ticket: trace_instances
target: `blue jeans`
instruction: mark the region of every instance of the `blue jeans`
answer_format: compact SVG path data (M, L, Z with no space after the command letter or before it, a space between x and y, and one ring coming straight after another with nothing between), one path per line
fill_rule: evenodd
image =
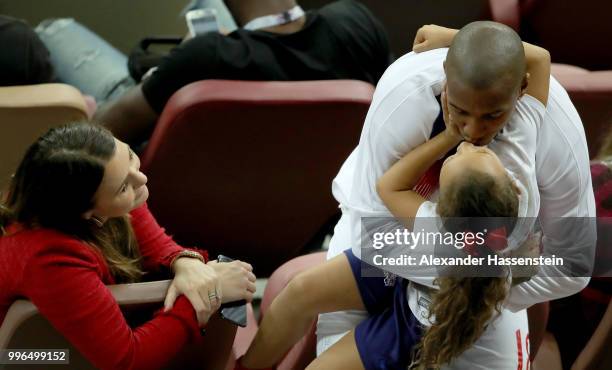
M35 30L50 52L50 58L58 80L76 87L83 93L94 97L98 105L102 105L121 96L137 83L129 75L126 55L122 53L96 34L73 19L69 18L44 20ZM222 0L193 0L185 10L208 7L216 9L219 25L222 29L235 30L236 25L232 17Z
M135 81L130 77L127 67L127 57L107 42L91 31L71 18L44 20L36 29L38 35L49 50L52 65L59 81L75 86L83 93L94 97L99 105L116 98L135 85Z

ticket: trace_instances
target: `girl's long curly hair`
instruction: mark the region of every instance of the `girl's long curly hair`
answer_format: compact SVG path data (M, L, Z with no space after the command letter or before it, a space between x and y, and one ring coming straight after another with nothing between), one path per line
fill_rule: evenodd
M501 312L501 306L508 293L508 275L499 277L443 277L436 280L439 290L433 292L430 308L430 318L434 318L432 325L426 329L417 347L417 366L421 369L436 369L452 360L469 348L481 336L490 320ZM459 179L440 194L437 210L444 222L445 228L452 230L453 226L447 224L445 220L458 217L490 217L497 221L497 227L505 227L509 234L514 227L518 213L518 196L509 178L500 181L487 174L473 170L467 172ZM470 231L470 222L461 225L462 231Z

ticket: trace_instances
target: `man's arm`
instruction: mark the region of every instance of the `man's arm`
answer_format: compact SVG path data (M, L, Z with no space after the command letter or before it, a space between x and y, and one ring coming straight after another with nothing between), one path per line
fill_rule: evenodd
M110 129L118 139L128 143L137 143L145 140L153 129L158 116L146 100L142 91L142 85L140 84L133 88L116 100L109 103L98 110L94 116L93 121L101 124Z
M563 258L564 266L540 266L538 274L529 281L518 285L512 289L506 306L511 310L516 311L540 302L561 298L578 292L588 284L594 259L596 242L595 205L590 172L589 157L584 131L580 118L567 94L557 81L551 78L549 102L543 123L538 134L536 157L536 173L541 202L539 217L544 236L543 243L543 255L548 256L554 255Z
M440 107L434 95L440 93L445 78L442 64L446 54L446 50L438 50L428 53L416 54L412 53L405 55L388 68L377 86L363 129L358 147L353 153L335 181L335 192L344 194L342 205L346 211L350 213L350 238L344 245L350 245L357 256L361 256L361 222L371 218L383 216L384 220L392 220L386 207L376 191L377 180L395 163L408 152L426 141L430 136L434 123L440 112Z
M547 265L539 266L538 274L526 282L513 287L505 305L510 310L515 312L529 307L534 304L565 297L576 293L584 289L589 282L594 260L596 237L596 226L594 217L582 216L569 216L565 217L547 216L541 212L540 220L544 234L542 255L546 257L560 257L563 261L563 265ZM547 207L543 202L542 207Z
M379 178L395 163L411 150L428 140L432 131L433 124L441 110L430 86L420 86L419 82L424 77L409 77L423 64L416 62L424 58L423 63L439 63L440 75L440 87L444 78L441 65L443 59L431 56L407 55L390 67L382 78L377 87L373 101L367 116L360 142L363 152L360 158L363 162L357 165L364 168L361 172L366 178L355 182L360 187L352 192L353 197L358 199L356 203L366 209L381 210L387 209L376 191L376 184Z

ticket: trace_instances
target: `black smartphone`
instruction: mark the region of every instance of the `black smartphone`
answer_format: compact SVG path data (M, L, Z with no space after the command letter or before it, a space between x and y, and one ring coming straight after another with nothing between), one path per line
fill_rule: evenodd
M229 321L238 326L243 327L247 327L247 309L245 300L241 300L239 301L231 302L221 305L220 312L222 318ZM234 261L230 258L222 255L219 255L217 259L218 263L224 263Z

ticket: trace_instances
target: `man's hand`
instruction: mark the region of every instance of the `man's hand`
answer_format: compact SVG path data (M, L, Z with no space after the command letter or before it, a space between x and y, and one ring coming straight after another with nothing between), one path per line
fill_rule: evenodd
M252 271L252 267L250 264L237 260L226 263L219 263L215 261L208 262L208 266L213 268L219 278L220 283L223 294L222 303L231 302L241 300L252 301L256 289L255 282L256 278Z
M413 45L413 51L418 53L439 48L449 47L455 35L458 31L457 30L443 27L432 24L423 26L418 30Z
M164 304L164 307L166 311L172 308L177 297L181 295L185 295L195 309L199 325L202 326L207 323L213 313L219 309L223 296L217 273L212 267L205 264L197 259L185 257L180 257L174 262L173 267L175 276L168 290Z

